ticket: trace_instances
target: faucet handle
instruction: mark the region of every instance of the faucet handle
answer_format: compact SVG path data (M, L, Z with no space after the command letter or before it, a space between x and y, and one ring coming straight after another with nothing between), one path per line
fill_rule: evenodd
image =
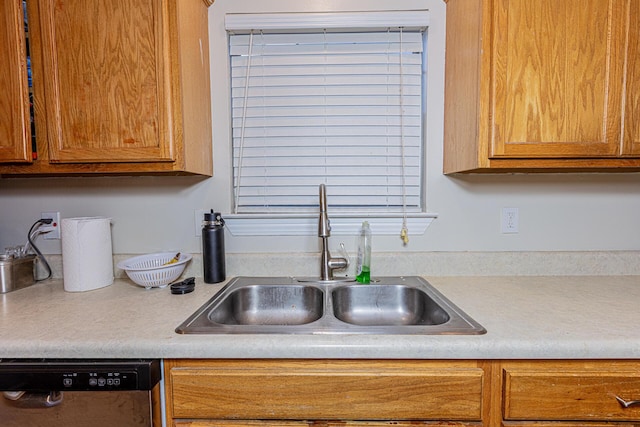
M346 259L341 257L336 257L334 258L330 258L328 261L328 265L331 271L332 270L342 270L348 268L350 262Z

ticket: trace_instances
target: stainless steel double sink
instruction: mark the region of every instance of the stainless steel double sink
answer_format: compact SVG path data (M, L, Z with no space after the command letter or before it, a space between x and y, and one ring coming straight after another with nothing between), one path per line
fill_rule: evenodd
M457 334L484 334L486 330L446 298L425 280L420 277L382 277L367 285L351 281L320 281L316 279L285 277L237 277L232 280L177 328L176 332L183 334L417 334L434 335Z

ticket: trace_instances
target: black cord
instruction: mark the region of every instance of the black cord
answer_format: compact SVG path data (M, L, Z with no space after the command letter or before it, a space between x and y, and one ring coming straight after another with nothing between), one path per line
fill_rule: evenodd
M47 277L39 279L35 278L36 281L42 281L48 279L52 276L52 271L50 266L41 252L37 247L31 237L31 235L35 228L40 226L42 224L51 224L52 220L50 219L41 219L36 221L31 227L27 235L27 238L30 245L34 250L39 258L41 259L44 265L48 272Z

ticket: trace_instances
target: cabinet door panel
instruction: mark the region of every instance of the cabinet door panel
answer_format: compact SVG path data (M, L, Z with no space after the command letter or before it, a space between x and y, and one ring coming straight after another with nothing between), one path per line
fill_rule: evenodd
M551 422L539 422L534 422L529 423L525 422L505 422L500 425L503 427L511 427L509 426L518 427L585 427L585 426L585 422L559 422L555 421ZM637 427L633 424L623 423L592 423L590 422L586 427Z
M630 0L629 5L629 11L627 23L628 35L628 40L626 56L626 63L627 67L626 76L626 84L624 118L624 141L623 154L636 156L640 155L640 2L636 0Z
M242 419L259 419L392 420L399 419L463 420L482 421L482 412L484 371L475 364L452 363L444 364L414 361L393 362L309 361L265 361L255 362L243 361L197 362L185 361L170 369L167 376L171 404L167 410L175 418ZM165 363L165 368L172 363Z
M463 424L458 422L452 423L440 422L434 423L414 421L410 422L384 421L369 422L357 421L279 421L275 420L263 421L239 421L217 420L182 420L173 422L173 427L414 427L421 426L456 427L463 427L468 424ZM559 427L573 427L571 426L556 426ZM602 426L591 426L594 427L604 427ZM479 424L471 424L476 426Z
M549 367L545 370L541 365L540 369L506 368L504 372L504 420L568 420L635 421L640 420L640 407L623 408L616 399L616 396L628 400L640 399L640 372L632 370L601 369L585 370Z
M169 161L173 159L169 122L171 89L162 74L170 69L167 39L163 34L168 26L166 4L160 0L67 0L61 1L41 0L39 6L44 69L49 70L44 77L50 162L78 162Z
M0 162L26 162L30 160L31 150L31 135L29 105L25 39L24 34L24 18L22 6L22 2L18 0L4 0L0 5L0 71L0 114Z
M244 421L212 420L186 420L182 421L176 421L173 423L173 427L323 427L322 425L318 425L312 421L308 422L302 421L250 421L252 420Z
M620 153L621 137L621 108L623 79L624 37L627 0L496 0L494 14L493 100L494 118L491 157L559 157L596 157L615 156Z

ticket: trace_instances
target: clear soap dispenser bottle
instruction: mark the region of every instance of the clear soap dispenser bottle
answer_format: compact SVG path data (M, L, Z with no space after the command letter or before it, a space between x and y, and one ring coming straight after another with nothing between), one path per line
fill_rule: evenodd
M372 237L370 227L368 221L364 221L359 233L356 269L356 282L367 284L370 283L371 248L371 241Z

